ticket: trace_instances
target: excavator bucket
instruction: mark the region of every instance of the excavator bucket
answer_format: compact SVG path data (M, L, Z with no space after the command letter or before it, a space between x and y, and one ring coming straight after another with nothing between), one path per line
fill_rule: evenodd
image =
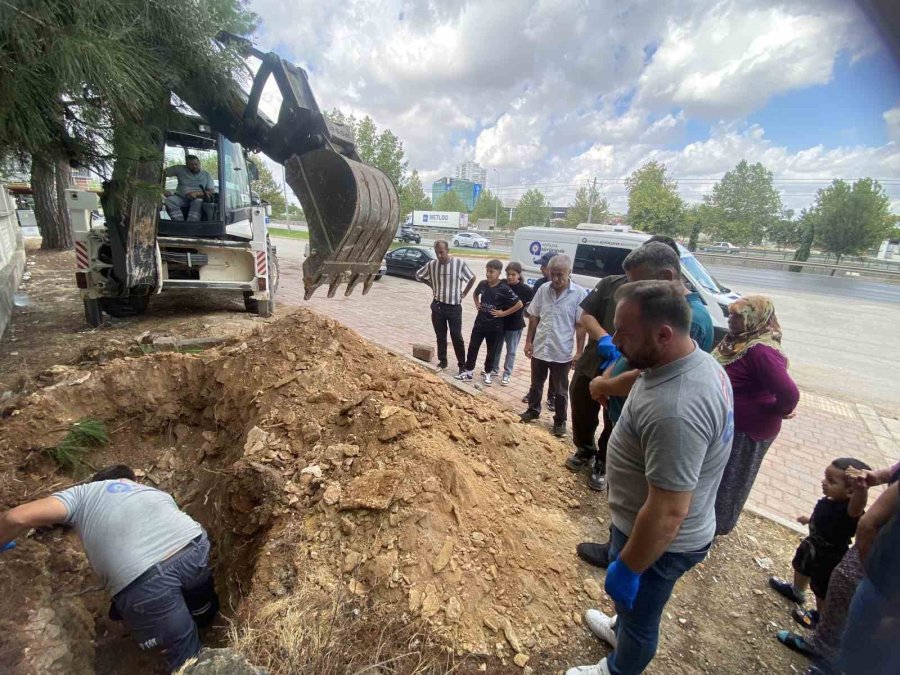
M317 149L288 159L286 163L286 180L300 201L307 219L310 238L310 253L303 265L305 298L309 299L317 288L323 284L328 286L328 297L333 297L341 283L347 283L345 295L350 295L355 287L362 281L364 295L370 289L399 224L399 199L396 188L388 177L378 169L347 158L330 149Z

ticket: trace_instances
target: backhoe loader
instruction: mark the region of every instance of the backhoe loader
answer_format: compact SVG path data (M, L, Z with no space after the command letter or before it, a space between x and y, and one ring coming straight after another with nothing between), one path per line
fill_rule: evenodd
M157 156L138 162L128 175L152 186L158 176L158 189L133 190L123 198L121 179L117 185L116 170L100 196L91 192L68 191L67 200L75 235L76 281L82 292L87 322L94 327L102 323L102 312L119 318L144 312L151 295L172 289L201 289L243 293L246 309L266 317L272 314L278 281L278 261L267 232L265 208L249 189L257 171L247 152L262 152L285 167L286 181L301 203L309 227L310 253L302 265L306 300L323 284L331 298L343 282L348 296L362 282L364 295L371 287L399 223L399 201L396 188L384 172L360 162L350 131L328 121L319 109L305 71L272 53L263 53L245 39L222 31L216 38L222 47L261 61L248 92L236 81L231 89L215 101L204 99L202 87L173 90L174 99L163 116L152 121L160 130ZM196 155L214 178L215 189L204 200L200 220L172 219L162 206L164 164L184 164L187 155ZM259 110L264 87L272 77L282 98L276 122ZM101 204L106 220L96 218Z

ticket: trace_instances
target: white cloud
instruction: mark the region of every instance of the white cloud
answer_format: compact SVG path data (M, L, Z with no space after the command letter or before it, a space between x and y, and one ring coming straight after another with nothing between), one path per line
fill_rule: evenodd
M780 178L894 176L900 171L900 147L835 147L824 137L820 146L792 152L767 138L763 128L746 125L745 116L785 92L829 82L839 55L860 56L877 43L851 3L835 0L682 0L677 3L622 2L615 0L463 0L451 4L420 0L345 0L339 4L309 0L254 0L252 8L263 17L259 46L288 50L307 71L320 106L372 117L380 127L390 127L403 141L410 167L418 169L424 183L454 173L455 164L471 157L500 172L503 197L514 197L535 184L557 204L569 203L577 187L599 175L617 208L624 208L622 178L651 157L666 162L674 176L718 178L742 158L762 162ZM707 139L684 145L691 120L716 121ZM791 207L809 203L814 187L784 183ZM900 138L900 107L883 114L891 139ZM712 185L685 181L681 185L685 198L696 199Z

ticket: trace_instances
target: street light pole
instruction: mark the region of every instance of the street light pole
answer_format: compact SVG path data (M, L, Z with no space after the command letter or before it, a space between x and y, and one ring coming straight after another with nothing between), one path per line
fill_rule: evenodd
M496 192L495 199L495 229L499 229L498 217L499 201L500 180L500 176L499 171L495 168L491 169L497 174Z

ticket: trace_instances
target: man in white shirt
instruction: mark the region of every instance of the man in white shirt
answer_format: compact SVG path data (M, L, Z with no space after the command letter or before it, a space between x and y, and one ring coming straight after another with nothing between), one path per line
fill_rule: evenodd
M572 263L567 255L556 255L548 263L549 281L539 288L528 308L529 322L524 352L531 360L531 383L527 410L519 416L522 422L528 422L540 418L542 389L549 373L553 387L554 407L554 419L553 434L560 437L565 435L568 400L568 375L573 359L579 359L584 346L585 332L577 323L582 313L580 305L587 294L587 290L570 281Z

